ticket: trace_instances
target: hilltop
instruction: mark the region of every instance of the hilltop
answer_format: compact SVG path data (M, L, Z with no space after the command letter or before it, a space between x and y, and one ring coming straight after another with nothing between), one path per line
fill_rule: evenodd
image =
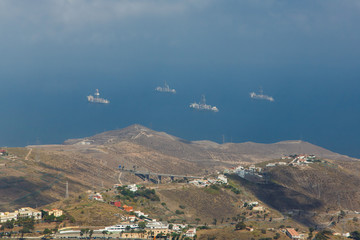
M8 211L24 206L34 207L52 203L64 198L66 182L69 182L69 197L76 197L81 193L90 189L102 189L111 187L117 183L148 183L129 173L121 173L117 169L120 164L126 169L136 169L160 173L183 174L191 174L201 176L208 176L219 171L240 165L260 164L280 158L285 155L300 153L313 154L327 161L328 165L315 164L309 168L301 169L290 167L281 167L268 170L272 180L271 185L262 185L249 183L240 179L233 179L247 196L238 196L231 193L216 197L195 189L159 189L160 198L169 204L170 214L172 205L181 198L187 207L186 218L194 220L194 216L201 216L202 219L227 218L237 211L234 207L249 196L254 200L258 199L271 208L280 212L292 211L296 207L308 212L342 209L359 210L360 197L356 190L359 183L358 173L360 169L358 160L335 153L307 142L299 141L286 141L270 144L263 144L250 142L242 143L228 143L220 144L209 141L188 141L162 132L158 132L139 125L133 125L123 129L111 131L80 139L70 139L59 145L39 145L22 148L6 148L12 157L0 158L0 184L1 188L0 203L0 211ZM221 214L202 207L204 198L217 203L216 209L222 209ZM168 214L159 205L159 216ZM231 204L227 206L222 205L225 201ZM306 224L307 219L298 219Z

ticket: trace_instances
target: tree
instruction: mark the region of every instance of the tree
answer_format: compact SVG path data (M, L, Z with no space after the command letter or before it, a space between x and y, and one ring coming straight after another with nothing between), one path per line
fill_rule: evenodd
M43 234L47 235L52 233L52 231L50 229L46 228L45 229L43 232Z
M355 231L350 233L350 238L357 240L360 240L360 232L359 231Z
M278 233L277 232L273 238L274 239L279 239L280 238L280 234Z
M5 227L5 228L9 229L13 229L14 227L14 221L13 220L11 221L7 220L4 225Z
M87 228L85 230L85 235L87 239L87 236L90 230L91 229Z
M246 226L244 222L238 222L235 227L236 230L242 230L246 228Z
M85 234L86 230L87 229L81 229L80 232L80 236L83 236Z
M180 214L184 214L184 212L179 210L176 210L175 213L179 215Z
M328 235L332 235L332 232L328 230L324 230L316 234L314 239L317 240L325 240L329 239Z
M105 234L106 236L109 232L107 230L103 230L102 233L104 238L105 238Z
M89 235L90 239L91 239L94 231L92 230L93 229L89 230Z
M215 217L213 220L213 224L216 225L217 223L217 219Z
M195 220L197 225L198 225L201 220L200 218L196 218Z
M146 225L147 224L143 221L144 222L139 222L138 225L140 229L145 229Z

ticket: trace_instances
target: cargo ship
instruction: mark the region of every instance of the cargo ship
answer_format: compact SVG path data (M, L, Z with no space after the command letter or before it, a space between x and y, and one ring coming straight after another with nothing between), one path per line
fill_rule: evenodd
M197 103L195 102L190 104L190 108L192 108L198 110L207 110L215 112L218 112L219 111L217 107L215 106L213 106L206 104L206 100L204 95L202 95L202 98L201 102Z
M159 86L154 89L159 92L166 92L175 94L176 92L176 90L174 89L170 89L169 85L165 82L164 85L164 87L161 87Z
M87 96L88 101L92 103L99 103L106 104L110 103L110 101L106 99L102 98L100 98L100 94L98 89L96 89L96 93L95 91L94 96L91 95Z
M272 102L274 102L274 98L270 96L263 94L263 90L261 89L260 89L259 93L252 92L250 93L250 97L254 99L266 100Z

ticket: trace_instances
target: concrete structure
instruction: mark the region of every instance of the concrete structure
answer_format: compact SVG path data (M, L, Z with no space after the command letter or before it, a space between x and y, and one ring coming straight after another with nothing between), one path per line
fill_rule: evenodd
M102 195L100 193L96 193L94 194L90 194L89 197L90 200L95 200L99 201L104 202Z
M123 223L121 224L115 225L107 227L104 228L106 229L101 229L101 231L106 230L110 232L121 232L125 231L128 226L128 229L137 229L139 228L138 224L128 223Z
M163 233L165 236L168 232L169 234L169 228L168 230L169 224L166 222L161 222L154 221L146 223L146 230L147 230L153 233L152 235L156 236L158 234Z
M143 212L139 211L134 211L134 212L138 217L145 216L143 217L148 217L148 215L145 215Z
M20 208L18 211L18 218L29 218L34 217L35 220L41 220L42 216L42 215L41 211L39 211L29 207L23 207L25 208Z
M128 185L127 188L128 189L133 192L135 192L139 189L138 188L136 184L131 184L133 185Z
M228 182L227 178L223 175L219 175L218 177L218 181L222 183L227 184Z
M51 209L53 210L49 210L47 211L49 215L54 215L55 217L59 217L63 215L63 211L58 209Z
M0 212L0 223L2 223L13 220L17 220L18 218L18 211L14 211L16 212Z
M292 239L302 239L302 238L298 232L293 228L286 228L286 235Z
M127 212L133 212L133 207L131 206L123 205L123 210Z
M196 228L192 228L188 230L185 234L186 237L195 237L196 233Z

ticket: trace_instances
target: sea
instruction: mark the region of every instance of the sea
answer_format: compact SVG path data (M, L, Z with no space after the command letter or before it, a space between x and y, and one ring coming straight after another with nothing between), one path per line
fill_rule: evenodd
M300 140L309 142L339 153L360 159L360 93L359 70L324 68L313 66L284 66L272 67L256 66L248 67L231 66L151 65L142 64L131 68L70 68L27 69L19 72L11 71L0 73L1 80L0 109L0 147L20 147L36 144L61 144L67 139L87 137L106 131L124 128L133 124L140 124L157 131L163 131L187 140L211 140L219 143L228 142L238 143L250 141L260 143L273 143L286 140ZM189 108L190 103L201 101L201 95L206 95L207 103L218 107L219 112L199 111ZM110 100L110 104L92 104L87 101L86 96L94 93L98 88L102 97ZM257 92L261 87L266 95L274 97L274 103L264 100L250 99L249 92ZM155 92L155 87L164 85L165 81L176 90L176 94Z

